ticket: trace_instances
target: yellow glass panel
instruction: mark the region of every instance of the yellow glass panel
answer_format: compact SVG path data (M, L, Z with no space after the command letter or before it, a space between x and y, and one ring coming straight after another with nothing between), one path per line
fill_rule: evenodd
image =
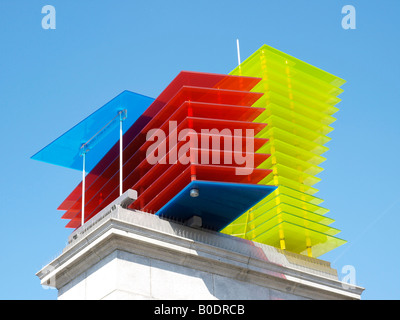
M263 96L253 104L253 107L266 107L270 103L272 103L289 110L291 110L310 119L314 120L321 123L325 125L329 125L337 120L336 118L318 111L296 101L294 101L287 97L285 97L270 90L265 92Z
M251 240L280 248L280 229L283 231L286 248L286 250L300 254L307 255L307 247L310 245L313 257L318 257L325 253L330 251L346 243L346 241L341 239L300 226L287 222L283 222L266 231L256 238Z
M286 187L287 186L279 185L275 191L274 191L260 202L260 203L264 203L274 198L279 195L286 195L292 198L312 204L317 205L322 204L323 200L317 197L308 194L303 192L298 191L294 189Z
M298 208L302 209L319 214L323 215L329 212L329 209L324 208L306 201L298 199L299 198L292 197L286 194L282 193L275 195L275 193L271 194L252 207L252 210L255 210L261 207L265 210L268 210L273 207L281 203L285 203Z
M266 231L271 229L282 222L288 222L319 232L324 233L331 236L338 234L340 230L331 227L324 224L321 224L314 221L303 218L283 212L269 219L264 221L260 224L257 224L257 226L247 231L245 235L245 239L256 239L262 234Z
M320 122L301 115L295 112L279 106L273 103L269 103L265 108L265 111L261 114L264 116L263 118L275 115L283 119L288 121L299 125L308 129L316 132L322 135L325 135L333 131L332 127L325 125ZM254 121L257 122L257 119Z
M266 129L268 130L263 130L255 136L258 137L269 138L270 140L275 139L279 140L313 153L320 155L329 150L328 148L322 145L308 140L301 137L297 135L275 127L267 126Z
M273 174L269 174L266 179L262 179L264 180L260 182L260 184L271 185L280 186L284 186L312 195L319 191L315 188L295 181L284 177L282 176L274 176Z
M258 152L272 155L258 167L271 169L272 173L258 183L277 186L277 189L225 228L222 232L244 238L268 244L285 250L316 257L344 243L344 240L334 237L340 230L328 226L335 221L325 215L329 210L319 206L323 201L314 195L318 190L312 186L321 180L315 176L323 170L319 165L326 160L321 155L329 149L324 146L330 139L327 135L334 129L330 126L336 119L331 116L339 110L335 105L341 101L337 96L344 91L339 87L346 82L340 78L271 47L264 45L230 73L231 74L263 78L251 91L265 93L252 107L266 108L254 121L268 124L266 128L258 133L257 137L270 139Z
M256 152L259 153L271 154L275 152L279 152L300 160L307 162L314 165L318 165L326 160L326 158L300 148L276 139L272 139L268 142Z
M330 104L320 101L316 99L312 96L307 95L301 92L297 91L286 85L283 85L265 78L263 74L262 79L251 91L256 92L262 92L273 91L281 95L299 103L306 105L315 110L324 113L328 115L332 115L338 112L338 108ZM341 100L338 98L334 98L337 100L335 104ZM261 76L257 75L253 75L259 77Z
M322 168L296 158L284 154L280 152L273 152L269 158L262 163L259 168L271 169L277 163L290 168L306 173L310 175L316 175L324 170ZM279 170L278 173L279 175Z
M271 179L270 177L271 175L279 177L283 177L294 181L295 182L306 185L307 186L312 186L320 181L321 179L312 175L307 174L298 170L293 169L280 164L277 164L265 169L272 169L273 173L270 174L265 178L258 183L261 184L268 184L270 183L266 183ZM264 168L262 163L259 167L260 168Z
M330 141L331 138L304 127L297 124L284 119L275 115L268 116L267 112L262 112L253 122L266 123L269 125L257 134L258 137L266 137L265 133L269 131L269 126L280 129L307 140L314 143L318 144L323 145Z
M341 100L336 96L344 90L338 89L333 95L328 92L325 92L316 88L316 87L309 84L303 79L301 82L296 75L298 74L293 68L289 67L285 64L280 64L280 65L270 61L265 61L265 68L257 68L256 64L253 68L243 68L244 72L252 74L264 79L264 81L268 81L270 83L274 83L295 91L301 92L321 102L326 103L332 106L336 104Z
M255 228L262 223L263 219L265 221L278 214L284 212L306 219L323 224L328 225L334 222L334 219L330 218L326 216L302 209L285 203L283 203L273 206L262 206L258 208L253 210L249 210L247 219L248 226L248 230Z
M238 74L243 73L243 70L252 66L257 66L256 70L260 68L260 58L264 57L269 62L265 64L264 69L271 63L274 68L278 69L278 71L285 71L287 65L292 70L290 75L322 91L327 92L333 95L338 95L343 91L338 88L346 82L346 81L340 78L318 68L298 59L267 45L264 45L255 52L239 66L234 69L230 74Z

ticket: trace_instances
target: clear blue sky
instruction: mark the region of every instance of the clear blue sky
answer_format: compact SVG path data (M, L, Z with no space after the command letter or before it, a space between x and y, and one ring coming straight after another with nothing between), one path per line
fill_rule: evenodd
M396 0L343 1L339 0L324 1L316 0L178 1L86 0L78 1L0 0L0 137L2 153L0 171L1 176L0 193L1 206L0 241L2 245L0 259L0 299L56 299L56 290L43 290L35 273L60 253L71 230L63 228L67 221L61 219L62 212L55 210L81 179L80 172L31 160L29 157L125 89L154 97L182 70L227 73L237 65L236 38L240 39L242 61L263 44L267 44L347 80L334 127L323 167L317 195L326 201L322 204L332 211L328 215L336 220L334 226L342 230L340 236L349 243L321 257L331 262L342 278L341 270L347 264L355 267L357 284L366 287L363 299L400 299L400 256L398 250L400 242L400 201L399 174L400 102L399 60L400 2ZM355 30L344 30L341 25L343 5L355 5L357 18ZM41 8L48 3L56 8L56 30L43 30Z

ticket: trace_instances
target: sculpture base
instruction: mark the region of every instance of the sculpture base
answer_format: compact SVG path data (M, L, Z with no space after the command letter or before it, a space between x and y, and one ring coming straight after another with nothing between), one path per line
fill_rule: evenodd
M58 299L180 299L221 299L225 300L266 299L360 299L363 288L357 286L350 288L338 280L336 271L325 261L287 252L262 244L207 230L194 228L164 220L154 215L142 212L124 209L117 204L104 210L71 235L67 246L59 256L37 273L43 285L58 288Z

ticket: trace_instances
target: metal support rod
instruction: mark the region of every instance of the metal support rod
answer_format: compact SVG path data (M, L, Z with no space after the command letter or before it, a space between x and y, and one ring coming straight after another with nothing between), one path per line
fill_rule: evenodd
M126 119L127 115L127 110L125 109L118 112L110 122L108 123L99 131L86 142L82 145L80 150L80 154L83 158L82 183L82 212L81 225L83 225L85 220L85 182L86 170L85 166L86 154L88 152L104 138L105 134L110 131L110 128L115 128L116 121L119 115L120 129L120 189L120 197L123 193L123 173L122 169L123 165L123 137L122 122Z
M237 39L237 49L238 61L238 65L240 65L241 64L240 53L239 43L239 39Z
M82 202L81 219L81 226L83 226L85 217L85 175L86 177L85 168L85 158L86 154L84 153L82 154L83 160L82 178Z
M123 119L123 115L122 117L123 112L121 112L120 115L120 139L119 143L120 149L120 171L119 169L120 177L120 197L123 193L123 131L122 127Z

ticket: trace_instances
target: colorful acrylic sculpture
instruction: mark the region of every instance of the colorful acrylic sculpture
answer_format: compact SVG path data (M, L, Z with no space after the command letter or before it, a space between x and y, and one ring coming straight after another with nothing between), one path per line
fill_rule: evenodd
M156 99L125 91L35 155L33 159L82 170L82 145L90 151L87 157L87 173L82 181L57 209L65 211L62 218L69 220L67 227L77 228L97 214L128 188L138 191L138 198L127 208L152 213L164 218L184 222L196 217L201 219L201 226L301 254L317 257L346 242L336 237L339 231L331 226L334 220L326 216L328 210L320 206L322 200L314 195L318 191L314 186L320 179L316 176L323 170L319 165L326 159L321 155L329 149L324 145L331 139L327 135L332 129L333 119L343 80L266 45L258 50L228 75L182 71ZM117 131L110 125L123 111L126 117L122 141L122 124L119 141Z

